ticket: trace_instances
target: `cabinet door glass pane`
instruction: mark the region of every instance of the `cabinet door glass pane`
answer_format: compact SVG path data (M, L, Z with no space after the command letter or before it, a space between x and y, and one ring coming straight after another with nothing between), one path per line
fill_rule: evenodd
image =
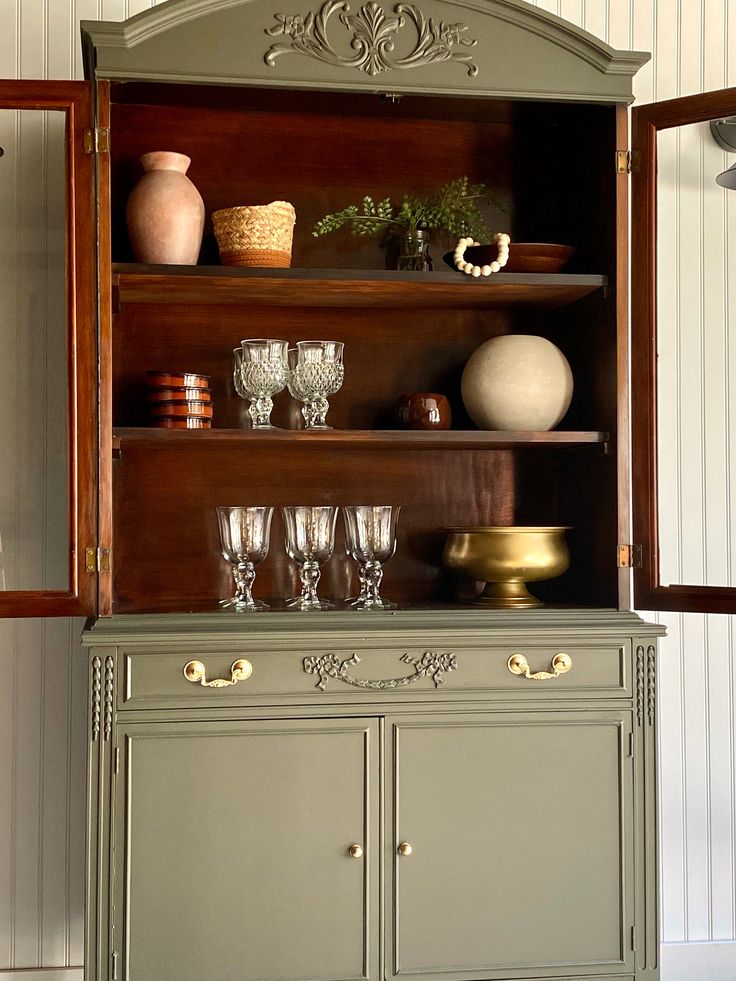
M736 190L725 190L714 179L736 159L716 144L707 121L660 130L657 135L657 369L658 504L660 585L736 586L736 282Z
M66 162L66 111L0 109L0 226L0 424L0 590L60 590L69 588L69 401L67 359L67 329L68 325L66 231L67 183Z

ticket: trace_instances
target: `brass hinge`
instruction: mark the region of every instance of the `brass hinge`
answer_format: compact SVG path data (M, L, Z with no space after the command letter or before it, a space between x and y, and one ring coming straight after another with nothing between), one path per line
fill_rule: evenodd
M116 775L119 773L120 755L120 748L116 747L114 754L114 772Z
M616 174L631 174L640 172L640 155L638 151L632 150L618 150L616 153Z
M111 973L112 981L117 981L118 975L117 970L118 952L113 950L111 957L112 965Z
M642 568L643 563L642 546L635 544L619 544L617 548L617 564L619 568Z
M86 563L86 571L91 574L99 572L109 572L111 568L111 547L89 547L85 549Z
M635 926L631 926L631 950L635 952L636 946L636 937Z
M84 129L84 151L89 154L96 153L109 153L110 149L110 130L107 128Z
M628 758L634 758L634 735L632 731L629 735L629 741ZM116 773L117 771L117 760L116 762Z

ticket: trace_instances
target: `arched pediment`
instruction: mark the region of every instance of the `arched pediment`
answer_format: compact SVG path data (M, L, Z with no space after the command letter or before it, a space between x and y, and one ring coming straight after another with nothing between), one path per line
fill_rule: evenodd
M82 27L88 75L112 79L132 79L328 89L429 93L580 101L631 102L632 76L649 59L646 53L615 50L597 38L566 21L521 0L419 0L412 2L362 0L170 0L123 22L83 22Z

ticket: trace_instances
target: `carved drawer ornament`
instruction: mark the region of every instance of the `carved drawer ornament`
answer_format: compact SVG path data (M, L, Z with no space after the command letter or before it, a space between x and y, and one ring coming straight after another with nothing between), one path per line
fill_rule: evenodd
M350 14L350 4L342 0L327 0L316 14L274 14L276 24L264 31L271 37L285 36L285 40L271 46L264 57L266 64L273 68L277 57L288 53L302 54L338 68L352 68L374 76L384 71L417 68L436 63L449 61L464 64L470 77L477 75L478 69L470 54L461 49L476 46L476 40L461 36L468 30L467 24L439 22L425 16L419 8L411 4L399 3L394 6L392 14L387 14L383 6L371 0L363 5L356 14ZM350 34L342 37L351 53L341 54L328 38L328 23L335 13L339 13L339 21ZM394 54L398 34L410 21L413 25L417 36L410 52L399 56Z
M431 678L436 688L444 683L443 673L457 670L457 655L450 653L438 653L426 651L420 658L413 658L407 653L403 654L399 661L414 665L414 673L398 678L379 680L362 679L349 674L348 668L361 662L357 653L343 661L333 652L322 656L309 656L304 658L303 665L306 674L319 674L319 679L315 686L324 691L330 678L341 681L356 688L372 690L389 690L410 685L425 677Z

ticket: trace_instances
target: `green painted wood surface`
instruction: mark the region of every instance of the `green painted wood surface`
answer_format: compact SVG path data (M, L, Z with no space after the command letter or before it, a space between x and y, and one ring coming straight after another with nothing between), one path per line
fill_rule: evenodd
M121 728L123 758L116 802L117 837L116 870L118 907L116 921L123 977L138 981L217 981L375 978L378 868L378 722L362 720L325 722L142 725ZM351 858L346 850L354 842L365 848L362 859Z
M396 3L333 3L275 0L177 0L134 16L122 24L84 21L82 27L87 77L202 82L359 91L436 93L568 101L631 102L633 74L649 59L649 54L614 50L598 38L545 11L518 0L425 0L400 8Z
M109 981L116 952L119 981L189 981L205 976L230 981L310 981L395 977L395 955L400 958L399 978L471 981L522 979L657 981L656 746L656 636L663 631L626 612L547 609L506 615L464 610L402 611L393 616L124 617L98 622L86 635L90 650L90 877L88 921L89 981ZM368 679L409 670L396 655L431 648L453 650L459 665L438 688L426 677L409 690L357 690L330 676L323 693L303 668L303 653L360 651L361 661L349 669ZM244 695L241 688L197 689L178 677L186 658L205 651L219 672L243 652L251 653L268 693ZM499 659L518 649L537 670L551 653L572 646L590 662L577 689L566 676L538 683L510 676ZM347 858L350 843L367 844L364 860ZM397 857L400 840L413 842L411 859Z
M393 722L395 829L387 859L395 868L393 942L395 975L417 979L441 972L442 978L534 976L619 973L634 966L629 934L633 923L633 760L628 757L629 719L625 713L558 713L553 716L528 713ZM396 854L395 843L408 840L415 850L408 859Z
M601 698L632 697L631 645L618 643L582 644L571 638L560 637L556 646L527 643L521 636L516 644L490 644L486 647L465 647L458 655L455 643L367 649L310 647L303 645L292 651L264 651L245 642L231 652L156 650L123 652L125 685L120 692L120 709L183 707L202 709L227 705L264 705L288 702L313 706L337 700L390 704L398 698L433 702L440 681L445 697L465 699L487 695L528 699L540 696L540 683L509 672L507 664L512 653L524 652L532 672L549 671L553 657L561 650L570 655L574 664L569 672L547 682L544 695L553 699L576 697ZM205 666L208 679L229 679L231 665L236 657L246 657L254 667L251 677L235 686L208 688L187 681L182 669L193 656ZM455 669L441 672L436 686L431 676L420 676L417 671L427 650L439 657L447 653L455 656ZM345 678L320 673L320 663L325 671L336 664L345 665ZM388 686L381 689L359 687L376 683ZM389 687L393 679L399 683L397 688Z

